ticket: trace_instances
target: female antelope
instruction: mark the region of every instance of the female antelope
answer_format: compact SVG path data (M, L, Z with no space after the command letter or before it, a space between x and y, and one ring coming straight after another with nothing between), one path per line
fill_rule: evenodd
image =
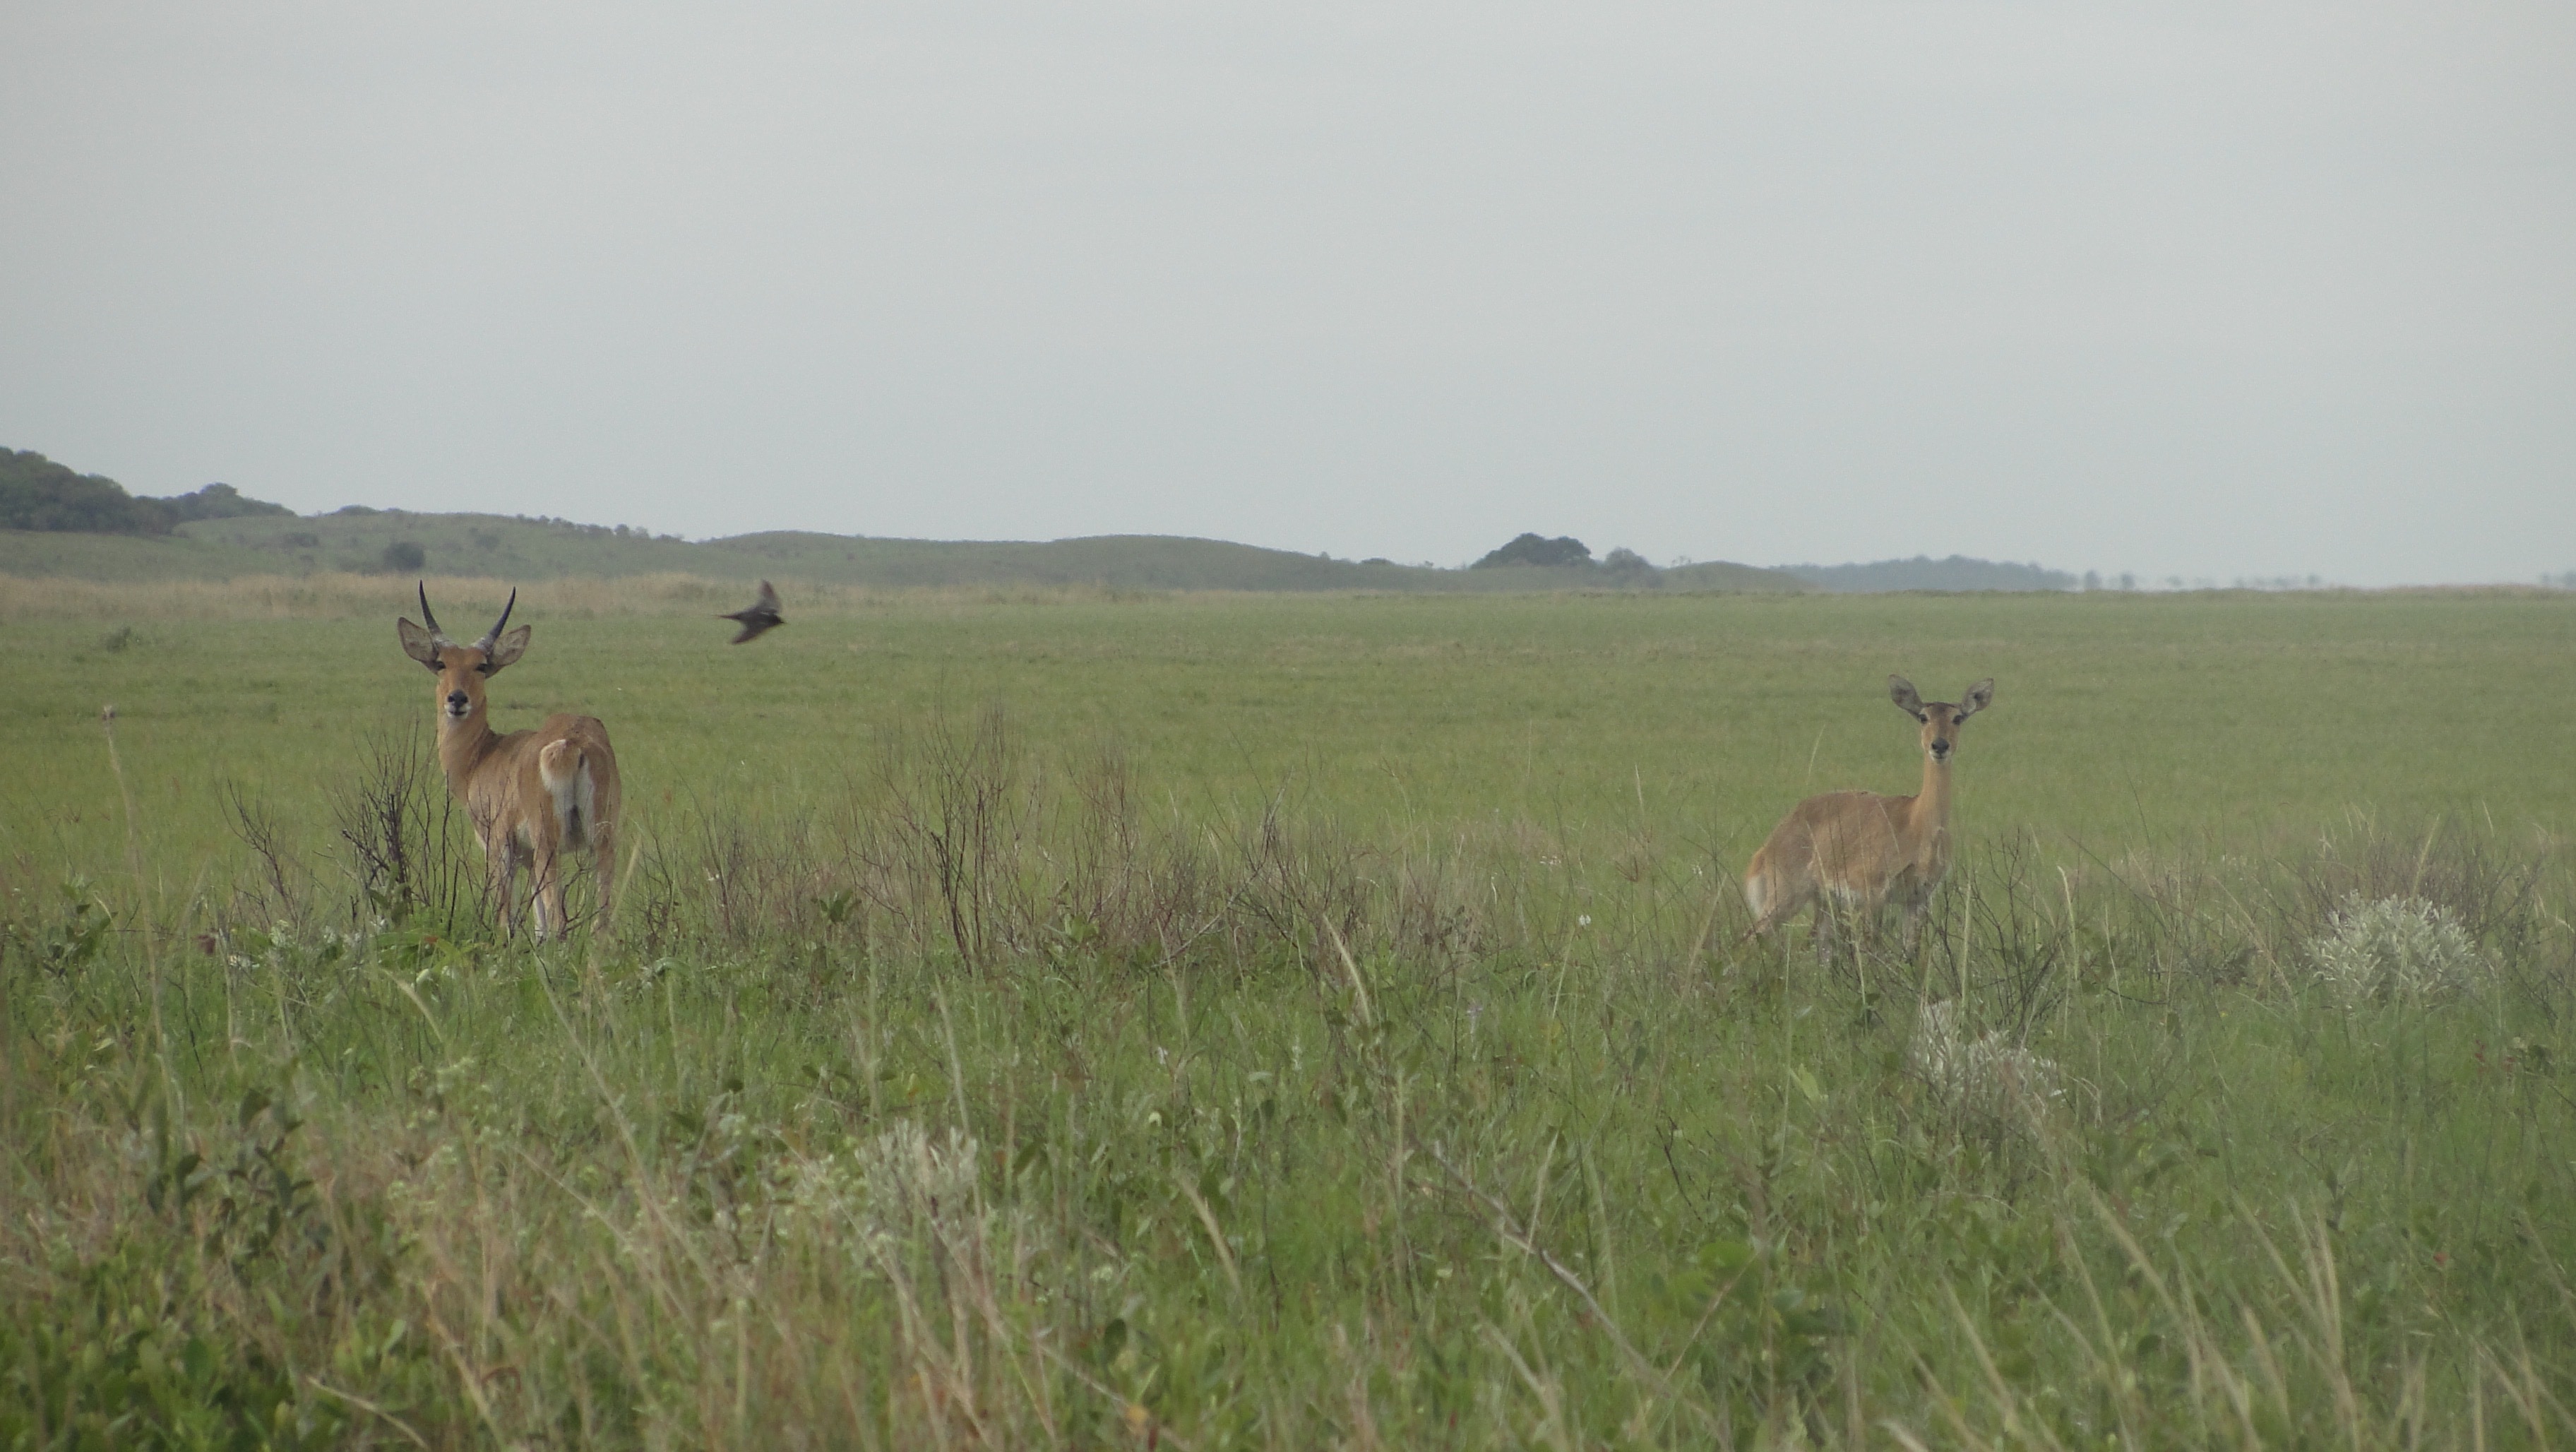
M401 618L397 624L404 651L438 675L437 748L451 791L464 804L489 864L505 933L515 912L515 878L523 860L533 869L532 930L541 938L566 926L560 854L573 849L590 851L599 883L600 920L608 918L620 793L617 764L603 723L590 716L556 713L535 729L500 735L491 730L486 715L485 680L520 659L530 641L530 625L502 635L515 600L515 589L496 624L470 647L447 640L430 610L423 585L419 595L427 628Z
M1745 894L1756 919L1751 935L1764 936L1808 906L1816 905L1813 930L1819 962L1830 960L1835 915L1853 914L1865 930L1874 930L1883 908L1893 901L1905 910L1905 948L1912 955L1930 898L1949 868L1950 767L1963 721L1992 702L1993 679L1977 682L1959 703L1922 702L1910 681L1891 675L1890 698L1919 722L1924 761L1921 790L1911 798L1848 790L1811 797L1799 803L1773 830L1747 868Z

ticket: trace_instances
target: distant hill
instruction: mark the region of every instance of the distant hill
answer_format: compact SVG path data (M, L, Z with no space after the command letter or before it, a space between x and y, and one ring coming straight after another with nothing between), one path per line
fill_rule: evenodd
M764 577L879 588L1084 585L1155 590L1482 592L1656 588L1668 590L1798 592L1812 588L1780 572L1724 563L1628 572L1599 565L1462 570L1336 559L1211 540L1161 536L1106 536L1043 542L944 542L772 531L699 543L627 528L494 515L413 513L353 507L322 516L246 515L177 523L165 537L0 532L0 573L114 580L350 571L473 575L515 580L670 573L746 581Z
M1343 560L1204 539L1130 534L1035 542L941 542L780 531L699 542L639 530L540 517L419 513L354 506L306 518L218 483L169 499L134 497L112 478L80 474L35 452L0 449L0 574L118 580L312 574L322 572L466 575L522 580L668 573L744 581L764 577L879 588L1082 585L1157 590L1461 592L1628 589L1797 592L1811 588L1784 573L1724 563L1659 572L1633 551L1618 549L1597 563L1580 541L1526 535L1467 570Z
M292 516L284 506L246 498L228 484L213 483L191 493L164 499L132 496L119 482L101 475L83 475L36 452L0 448L0 528L47 533L92 533L145 536L166 535L182 522L256 515Z
M2046 591L2075 589L2080 583L2075 575L2033 564L1995 562L1955 555L1938 561L1929 557L1827 566L1808 564L1783 566L1781 571L1829 592L1846 593L1901 591Z
M1728 562L1703 562L1664 568L1660 571L1661 587L1668 591L1699 592L1812 592L1818 587L1786 570L1764 568Z

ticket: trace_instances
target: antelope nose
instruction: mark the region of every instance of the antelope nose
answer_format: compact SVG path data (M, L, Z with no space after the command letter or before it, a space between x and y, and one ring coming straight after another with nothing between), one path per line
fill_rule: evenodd
M468 697L462 690L451 691L447 697L447 702L451 711L462 713L467 705Z

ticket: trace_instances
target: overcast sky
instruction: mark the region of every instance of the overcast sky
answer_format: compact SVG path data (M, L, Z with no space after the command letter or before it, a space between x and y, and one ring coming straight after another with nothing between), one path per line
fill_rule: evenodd
M2049 4L1036 4L173 4L7 0L0 32L0 440L161 495L219 480L308 512L346 504L556 515L705 537L771 527L957 539L1175 532L1349 556L1460 563L1526 528L1670 558L1817 563L1952 552L2153 576L2319 575L2351 584L2522 579L2576 567L2576 5L2547 3Z

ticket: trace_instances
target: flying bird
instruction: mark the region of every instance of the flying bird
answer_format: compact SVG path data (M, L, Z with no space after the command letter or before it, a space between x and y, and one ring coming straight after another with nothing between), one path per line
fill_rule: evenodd
M758 599L754 604L740 611L723 614L719 617L736 621L742 627L730 643L737 645L750 641L768 630L784 623L779 611L779 599L770 582L763 580L760 584Z

